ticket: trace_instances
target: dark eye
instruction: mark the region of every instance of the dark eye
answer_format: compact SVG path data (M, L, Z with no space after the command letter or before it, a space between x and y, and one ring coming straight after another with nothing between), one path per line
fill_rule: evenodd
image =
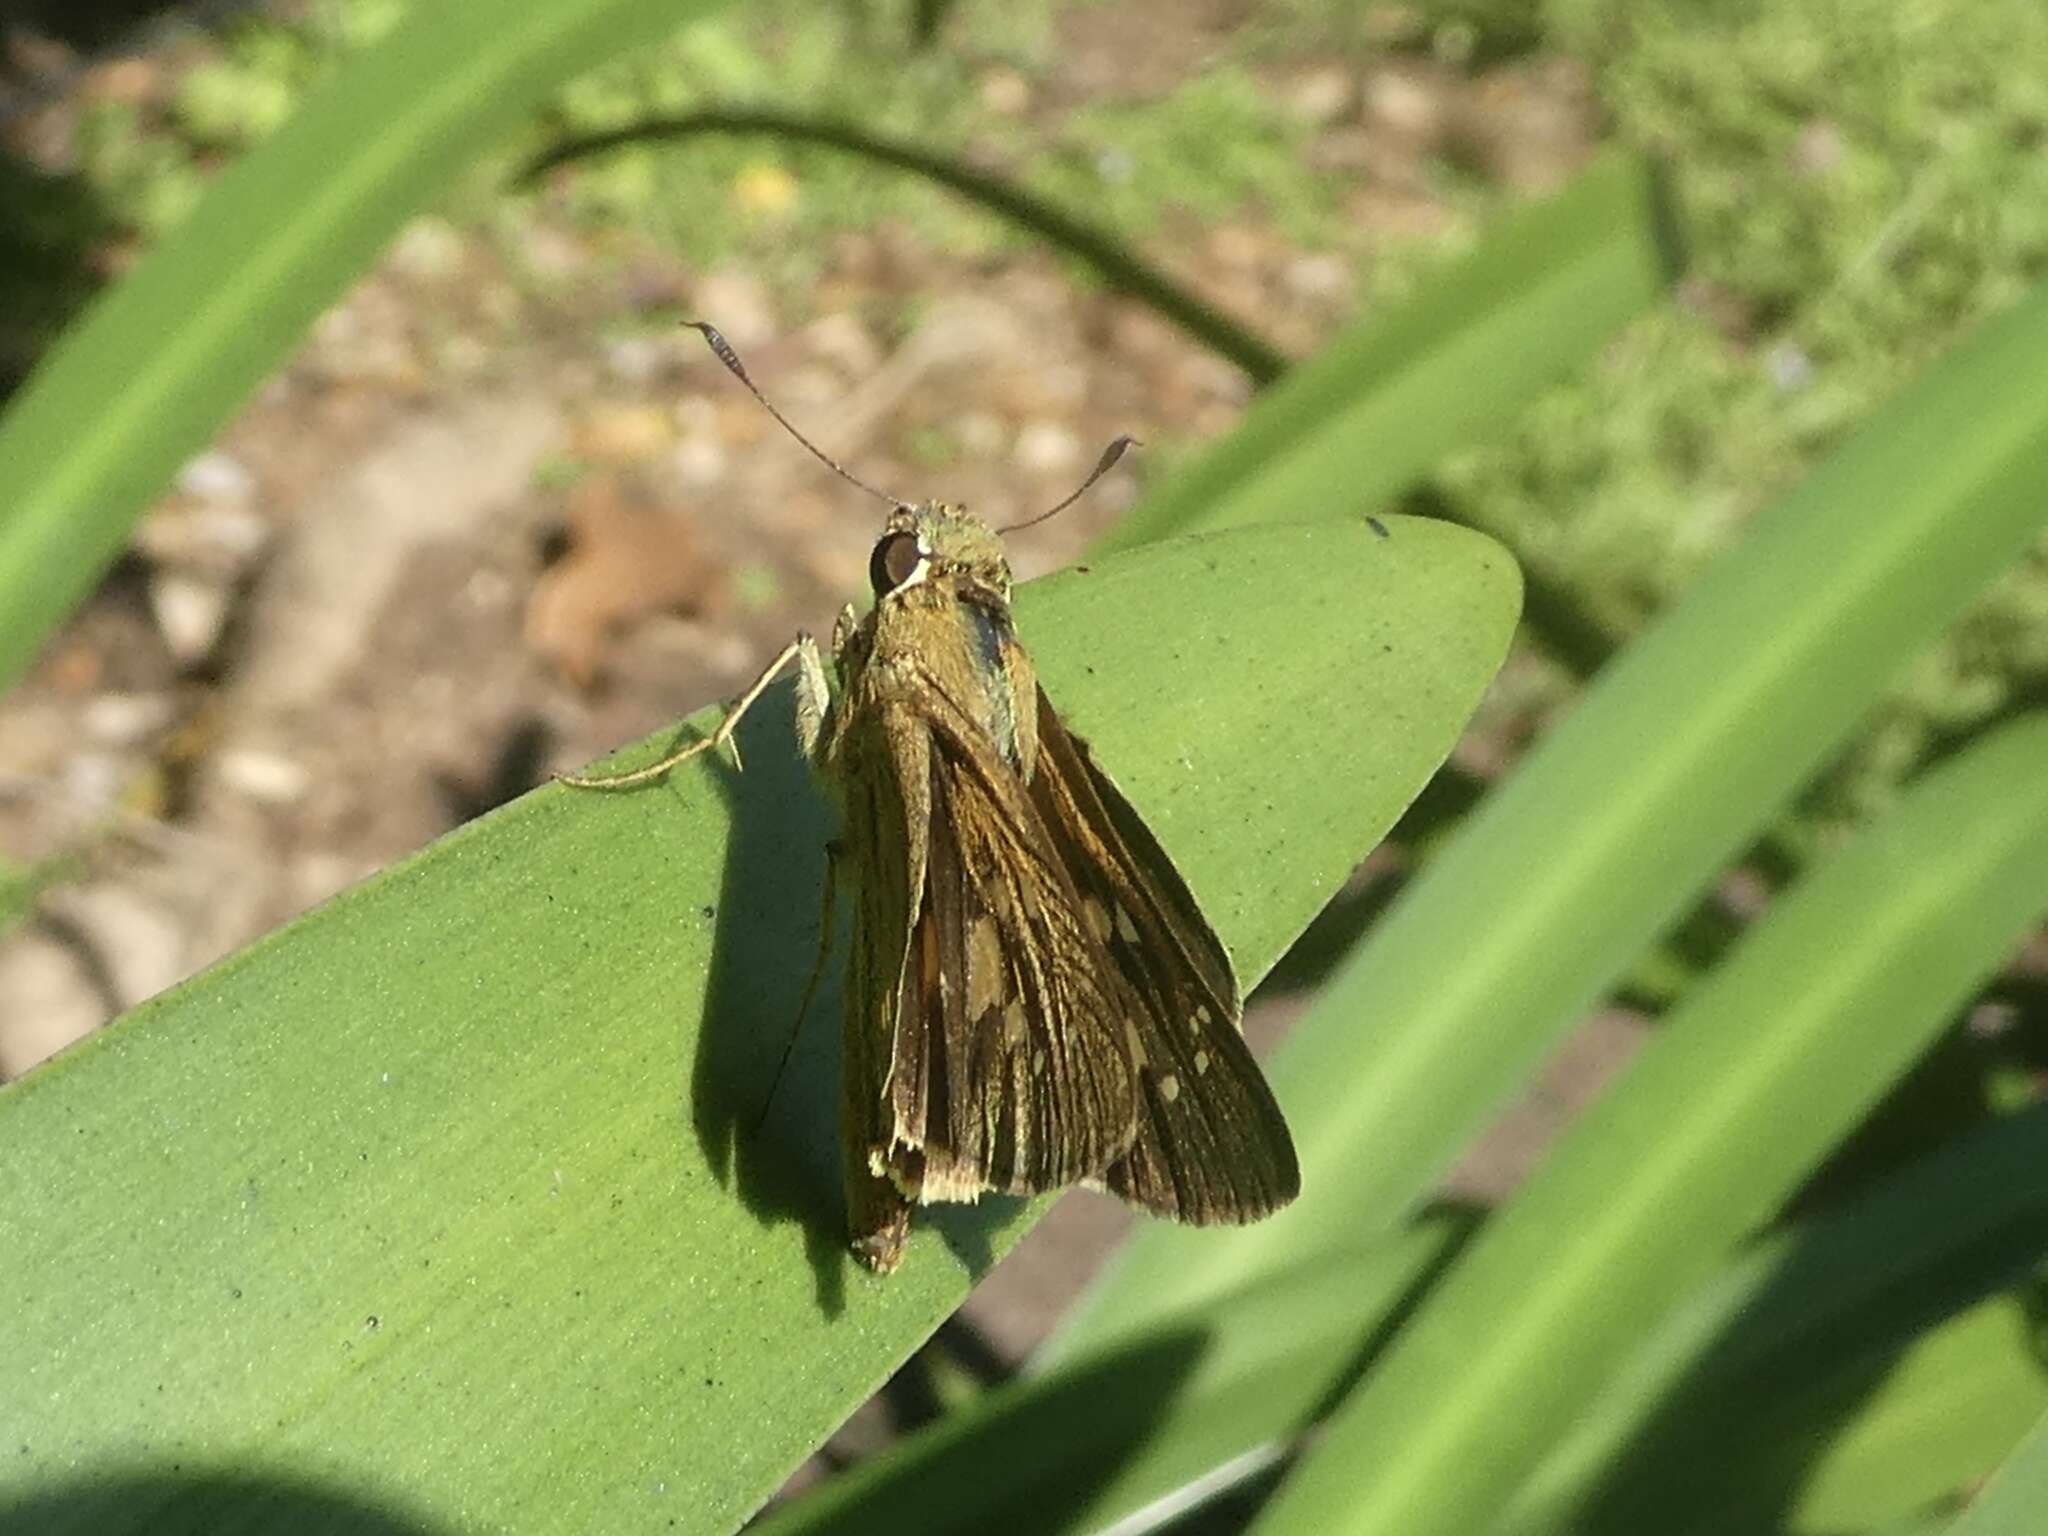
M899 588L912 578L923 559L916 536L912 533L899 531L887 534L874 546L870 563L870 581L877 600Z

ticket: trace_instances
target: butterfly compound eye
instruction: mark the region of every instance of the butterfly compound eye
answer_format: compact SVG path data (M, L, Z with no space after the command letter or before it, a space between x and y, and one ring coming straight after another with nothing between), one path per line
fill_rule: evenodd
M924 559L915 534L900 531L887 534L874 546L870 563L870 580L877 600L908 583L916 574Z

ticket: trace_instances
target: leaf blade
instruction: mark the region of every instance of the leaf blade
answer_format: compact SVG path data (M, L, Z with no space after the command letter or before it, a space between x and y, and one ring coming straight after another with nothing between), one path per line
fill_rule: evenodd
M1342 1407L1262 1519L1261 1529L1420 1533L1483 1528L1621 1358L1625 1347L1787 1198L2048 907L2048 715L2007 726L1929 775L1894 812L1776 903L1732 955L1680 1005L1614 1090L1574 1125L1547 1162L1488 1227L1365 1386Z
M1661 296L1675 264L1649 169L1633 155L1609 154L1558 196L1510 215L1464 261L1435 276L1419 294L1353 328L1263 393L1231 435L1137 508L1103 540L1104 549L1123 549L1173 533L1318 516L1362 515L1386 505L1454 449L1504 421L1537 391L1585 362L1616 328Z
M2037 488L2048 471L2048 292L2043 288L1988 325L1873 418L1810 479L1766 513L1679 604L1636 641L1427 867L1330 983L1271 1066L1296 1126L1307 1193L1267 1225L1194 1249L1170 1232L1141 1232L1053 1348L1091 1348L1152 1311L1390 1225L1421 1198L1488 1114L1504 1103L1563 1034L1856 726L1868 701L1995 573L2026 549L2041 525Z
M939 1322L1028 1216L1015 1202L958 1210L885 1282L854 1271L838 1225L829 1025L807 1032L762 1135L749 1137L811 954L826 821L773 698L746 719L743 779L699 763L645 793L538 792L485 817L112 1026L0 1094L0 1240L24 1293L0 1381L9 1495L45 1492L77 1461L101 1465L145 1445L152 1468L326 1470L369 1498L530 1530L614 1529L674 1518L720 1530L743 1516ZM1293 922L1391 822L1428 769L1360 784L1324 715L1298 724L1280 796L1261 702L1309 695L1374 709L1404 698L1446 751L1513 631L1513 567L1493 544L1460 530L1397 522L1390 540L1359 527L1270 530L1164 546L1021 589L1018 621L1050 690L1172 851L1243 968L1269 966ZM1381 622L1403 627L1428 671L1374 670ZM1353 616L1318 652L1288 647L1305 610ZM1111 646L1126 669L1095 666Z

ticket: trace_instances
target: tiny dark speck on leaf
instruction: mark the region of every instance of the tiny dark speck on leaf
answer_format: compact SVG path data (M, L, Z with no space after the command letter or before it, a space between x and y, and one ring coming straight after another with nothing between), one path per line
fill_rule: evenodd
M243 1296L243 1292L241 1288L237 1287L231 1289L230 1293L231 1299L240 1300Z
M714 919L716 912L715 906L710 905L706 905L701 909L703 917L707 920Z
M1092 568L1086 565L1078 565L1073 568L1076 573L1083 574L1090 574Z
M366 1331L373 1332L378 1330L381 1326L381 1319L375 1315L368 1315L365 1320L364 1326Z
M1366 521L1368 526L1381 538L1390 538L1390 531L1376 516L1367 516Z

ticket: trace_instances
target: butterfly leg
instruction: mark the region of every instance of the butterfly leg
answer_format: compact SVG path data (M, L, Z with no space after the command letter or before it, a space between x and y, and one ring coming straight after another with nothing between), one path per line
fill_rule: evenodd
M740 721L776 678L793 660L799 664L799 730L803 729L803 685L807 674L822 679L823 669L816 641L808 634L798 634L776 657L729 709L713 734L690 742L655 763L627 773L608 776L558 775L558 782L577 788L617 789L654 781L700 753L723 746L731 750L736 767L743 767L734 736ZM821 723L823 717L821 709L816 720Z
M820 742L824 739L831 707L830 689L820 649L809 634L800 634L797 639L797 671L795 685L795 723L799 746L806 759L816 762Z

